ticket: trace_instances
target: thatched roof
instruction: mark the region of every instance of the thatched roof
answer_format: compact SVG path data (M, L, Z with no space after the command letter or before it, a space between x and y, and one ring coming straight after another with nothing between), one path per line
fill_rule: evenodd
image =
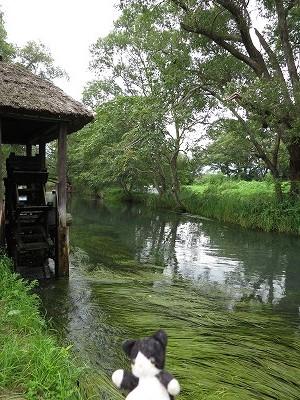
M7 135L11 125L12 127L12 119L24 117L28 122L32 115L32 120L47 121L48 125L44 124L45 131L50 129L49 123L57 123L65 120L68 124L68 133L74 132L80 129L89 122L93 120L93 113L79 102L66 95L63 91L50 82L39 77L30 72L20 65L4 62L0 62L0 117L9 119L7 126ZM21 123L19 121L19 127L22 131ZM29 127L26 132L29 136Z

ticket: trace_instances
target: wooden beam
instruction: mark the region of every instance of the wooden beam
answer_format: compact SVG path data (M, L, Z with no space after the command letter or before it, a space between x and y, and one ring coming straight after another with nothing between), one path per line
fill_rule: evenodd
M65 124L61 124L59 132L58 143L58 208L62 225L66 227L66 214L67 192L66 187L67 181L66 172L67 138L67 132Z
M44 143L40 143L39 146L39 153L41 160L41 164L42 168L46 168L46 144Z
M32 145L30 144L26 144L26 155L27 157L31 157L32 155Z
M61 123L59 131L58 144L58 162L57 166L58 170L58 239L58 264L57 273L59 277L64 276L69 276L69 236L67 222L67 183L66 168L67 146L67 126L65 123Z
M69 122L69 121L68 117L63 118L55 117L51 117L41 116L34 114L29 114L23 113L25 114L20 113L8 112L0 112L0 117L4 118L21 119L32 120L37 121L54 122L65 123Z
M53 134L56 138L57 131L59 130L59 126L60 125L56 124L43 131L35 132L30 140L30 144L35 144L46 143L53 140Z
M5 243L5 213L4 206L5 208L4 197L4 184L3 180L4 176L4 157L2 147L2 120L0 115L0 246L4 247Z

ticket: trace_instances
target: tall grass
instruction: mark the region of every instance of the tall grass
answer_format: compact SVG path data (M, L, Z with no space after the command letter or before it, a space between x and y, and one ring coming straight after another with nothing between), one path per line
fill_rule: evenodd
M268 182L252 182L228 180L220 181L214 181L211 177L198 185L184 186L182 192L182 200L184 204L189 212L217 219L226 222L235 223L247 228L254 228L266 231L273 231L297 234L300 234L300 202L293 203L286 197L282 203L278 203L275 198L272 184Z
M65 400L82 399L77 386L77 380L80 375L81 371L73 365L70 359L69 348L58 346L55 340L47 331L44 320L39 313L39 298L31 292L33 285L26 283L10 271L10 260L4 256L0 256L0 263L0 384L0 398L22 398L31 400L46 399Z
M196 184L187 186L183 186L180 194L181 200L187 212L222 221L237 224L243 227L257 229L270 232L271 231L295 234L300 235L300 201L296 202L292 202L289 198L287 193L288 189L288 183L283 183L284 200L280 203L276 200L274 192L274 187L272 182L267 180L262 182L254 181L244 181L231 179L219 174L215 175L206 175ZM172 210L176 210L176 205L171 194L167 194L161 197L152 193L140 193L134 192L131 197L131 201L143 203L148 207L153 209L162 208ZM110 190L105 198L110 203L111 198L115 201L121 201L126 199L119 189Z

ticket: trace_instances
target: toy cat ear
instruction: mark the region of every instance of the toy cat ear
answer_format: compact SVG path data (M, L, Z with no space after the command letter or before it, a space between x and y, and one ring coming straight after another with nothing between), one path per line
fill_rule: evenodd
M123 342L122 347L125 353L129 356L130 356L131 352L131 351L133 347L136 342L135 340L127 340Z
M164 330L159 330L153 335L154 339L155 339L161 343L164 348L167 346L167 342L168 340L167 335Z

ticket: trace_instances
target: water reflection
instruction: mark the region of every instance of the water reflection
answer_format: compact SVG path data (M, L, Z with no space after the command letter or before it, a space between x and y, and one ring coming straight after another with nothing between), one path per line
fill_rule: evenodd
M89 200L73 198L72 203L73 224L71 232L72 264L70 280L47 283L40 293L48 316L64 341L71 342L81 361L92 367L95 373L109 377L112 370L127 366L120 344L125 338L144 336L161 326L169 333L168 367L179 379L184 389L181 399L218 398L266 400L272 398L282 400L300 398L300 347L298 310L300 302L299 238L248 231L232 226L190 216L167 212L154 212L135 205L108 206ZM95 398L110 399L110 395L100 393L105 389L102 382Z
M86 251L90 258L90 262L114 266L118 264L118 260L134 259L139 262L163 266L163 274L171 277L175 274L184 278L221 286L236 298L247 300L255 299L261 302L272 304L275 309L298 313L300 302L300 269L299 260L300 252L300 239L291 236L243 230L241 228L191 216L167 212L153 212L141 206L131 205L123 205L119 207L107 207L103 203L74 198L72 202L72 212L75 217L71 235L72 243Z

